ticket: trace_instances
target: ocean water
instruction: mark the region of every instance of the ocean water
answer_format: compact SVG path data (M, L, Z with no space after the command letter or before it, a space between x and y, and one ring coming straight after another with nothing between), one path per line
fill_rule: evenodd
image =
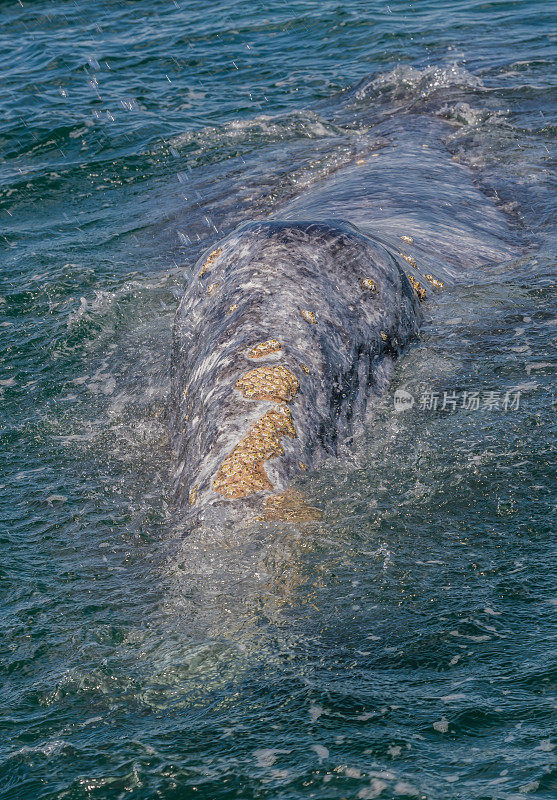
M524 800L555 797L555 551L553 534L555 399L555 193L551 182L555 151L555 5L545 0L491 0L227 2L1 0L0 7L1 428L0 635L0 799L7 800L302 798L423 798L429 800ZM444 279L444 290L429 289L421 338L397 364L391 386L347 459L327 464L303 480L303 489L324 514L320 523L248 525L232 537L213 530L187 530L173 502L167 416L171 323L198 255L244 220L271 216L344 217L403 249ZM404 391L414 407L397 412L394 401Z

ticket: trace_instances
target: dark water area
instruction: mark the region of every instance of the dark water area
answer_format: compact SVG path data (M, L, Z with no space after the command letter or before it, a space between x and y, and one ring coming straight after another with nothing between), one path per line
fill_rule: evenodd
M555 5L549 2L246 2L32 2L0 1L1 436L0 623L0 799L239 798L421 798L445 800L523 800L555 797L555 385ZM269 218L347 219L411 258L446 285L429 288L421 337L397 363L391 384L347 458L327 464L299 482L324 519L307 524L252 523L236 530L186 529L171 494L172 457L167 424L172 320L198 256L244 220ZM398 412L394 404L401 391L412 396L414 407Z

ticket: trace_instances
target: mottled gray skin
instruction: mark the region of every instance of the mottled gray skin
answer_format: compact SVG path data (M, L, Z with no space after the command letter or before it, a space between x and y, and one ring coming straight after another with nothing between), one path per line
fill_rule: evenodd
M237 380L248 370L264 364L284 363L299 379L300 390L289 406L298 437L281 439L286 454L264 463L275 492L283 491L301 472L300 462L310 470L329 457L338 457L353 435L361 430L371 399L384 390L395 358L417 333L420 317L419 303L398 256L348 223L268 221L246 224L214 246L223 250L207 273L198 277L208 254L200 259L176 314L172 360L172 430L177 457L176 490L178 501L187 507L193 487L197 496L193 507L204 518L209 510L218 515L232 509L241 516L261 506L267 494L261 492L246 499L227 500L212 488L212 480L223 460L273 402L246 399L234 388ZM273 338L284 344L284 353L252 361L246 355L255 344ZM304 309L315 313L317 324L308 323L299 312ZM362 278L372 278L377 288L372 292L361 285ZM209 294L208 287L220 284Z

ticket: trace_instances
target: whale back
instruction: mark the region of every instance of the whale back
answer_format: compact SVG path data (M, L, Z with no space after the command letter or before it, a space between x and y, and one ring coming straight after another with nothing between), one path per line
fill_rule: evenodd
M313 468L327 457L339 457L352 436L361 429L371 399L385 388L394 359L417 333L420 316L418 286L409 282L398 256L348 223L267 221L246 224L220 242L213 251L200 259L177 312L174 328L172 364L172 430L177 459L175 483L178 502L200 510L233 505L242 509L258 507L267 498L285 490L297 475Z

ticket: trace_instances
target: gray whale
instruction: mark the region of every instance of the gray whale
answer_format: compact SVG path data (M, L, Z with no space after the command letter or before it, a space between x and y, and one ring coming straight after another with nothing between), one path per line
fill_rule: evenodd
M205 519L210 512L222 515L231 510L242 516L261 509L287 489L295 478L328 458L340 456L353 436L361 430L372 398L383 392L398 354L417 334L421 316L420 305L423 290L399 255L351 224L335 220L313 222L272 220L245 224L216 245L214 250L200 259L176 314L171 365L171 427L176 457L175 486L177 501Z

